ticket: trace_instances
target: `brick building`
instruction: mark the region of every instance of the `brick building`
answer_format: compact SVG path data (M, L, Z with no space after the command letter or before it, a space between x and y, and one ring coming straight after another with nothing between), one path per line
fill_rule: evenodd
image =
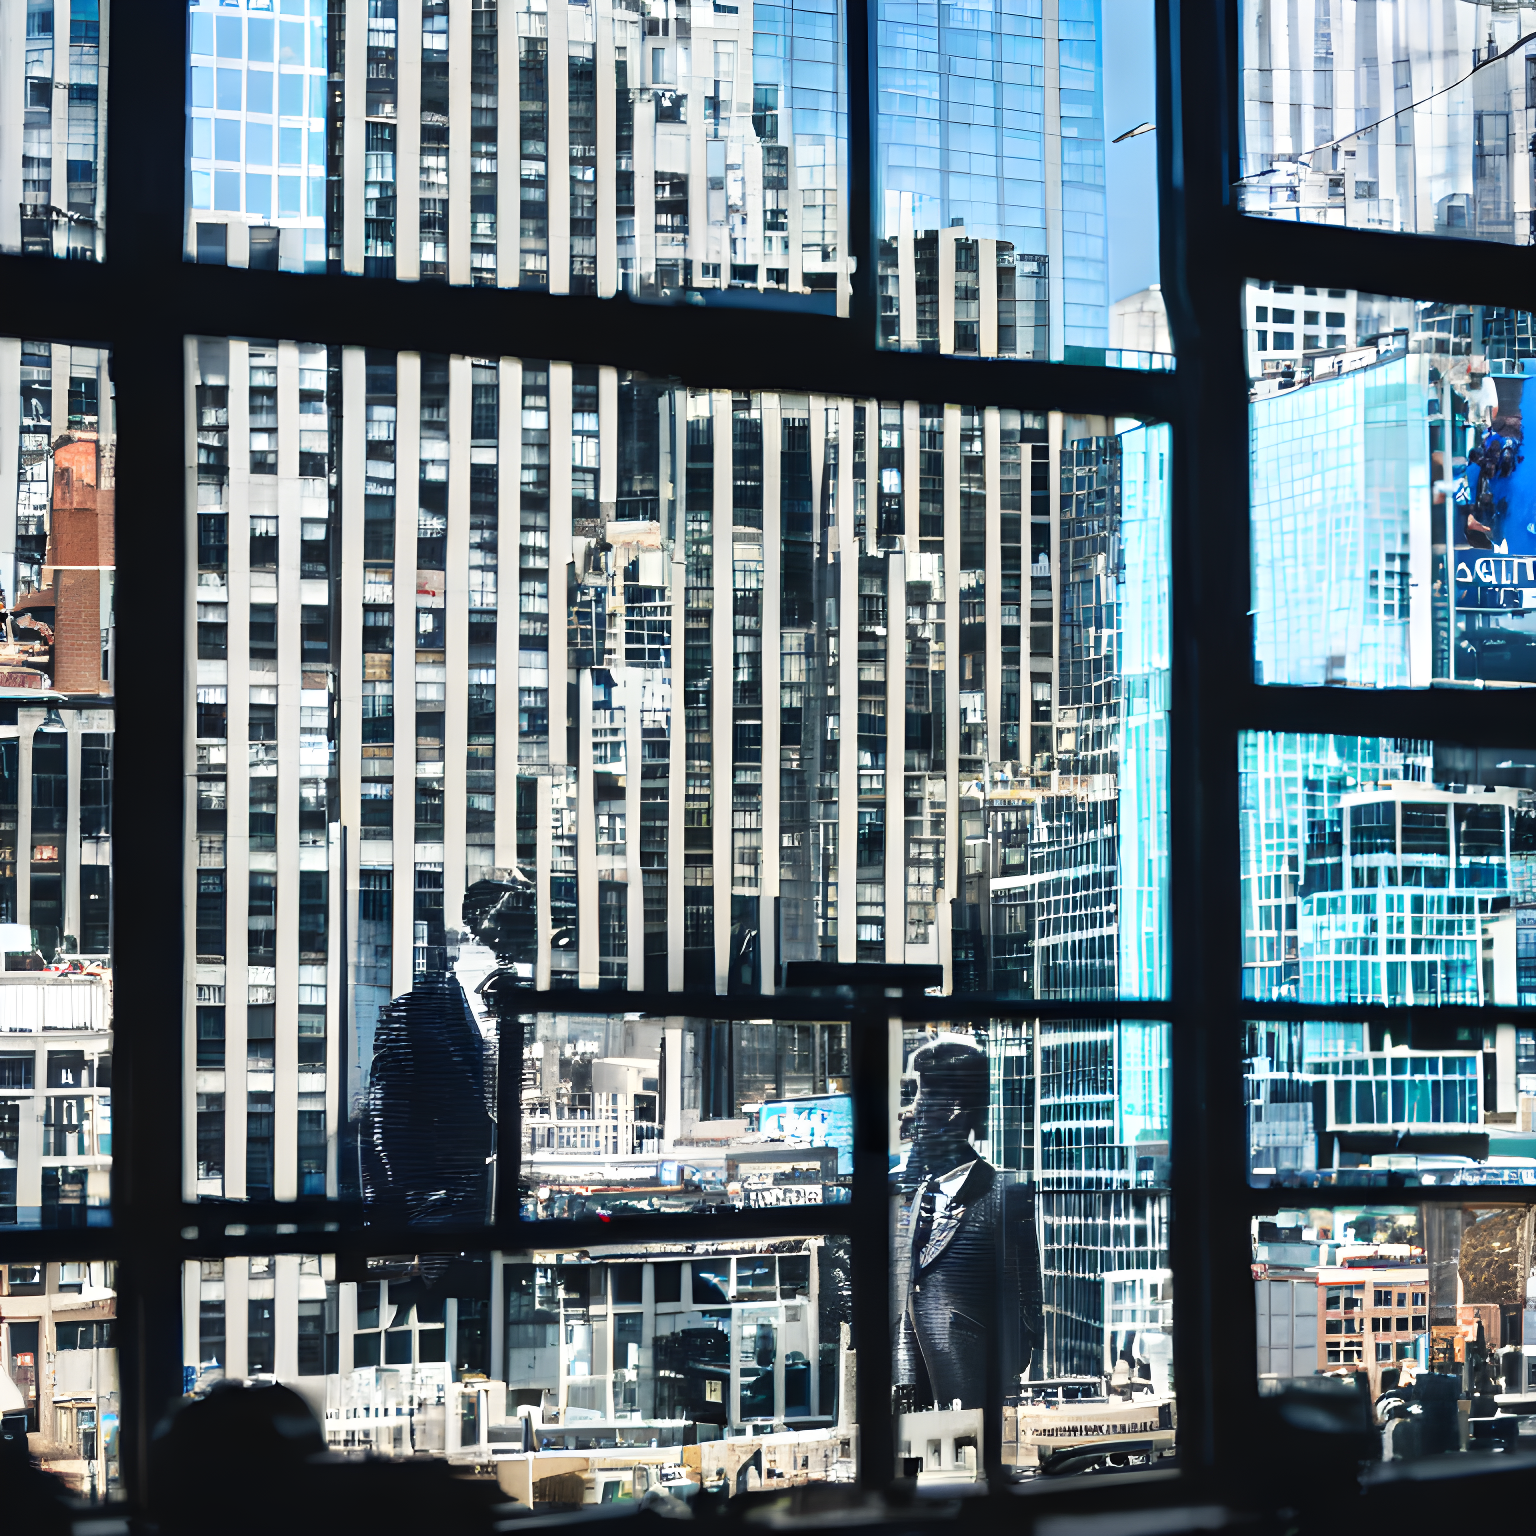
M111 602L103 587L113 567L113 491L100 456L97 432L69 431L54 443L54 470L51 523L47 541L44 576L50 576L54 602L54 688L69 694L109 692L105 615Z
M1428 1270L1424 1263L1377 1261L1369 1265L1324 1266L1317 1271L1322 1328L1317 1337L1317 1369L1321 1372L1367 1370L1373 1397L1381 1391L1381 1372L1420 1355L1419 1340L1428 1334Z

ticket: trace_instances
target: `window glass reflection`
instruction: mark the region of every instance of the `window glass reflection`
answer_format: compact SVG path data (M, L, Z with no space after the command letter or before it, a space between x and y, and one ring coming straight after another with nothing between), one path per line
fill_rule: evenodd
M1470 5L1440 7L1427 0L1390 0L1364 11L1325 2L1302 14L1246 2L1242 7L1243 173L1237 189L1246 213L1294 220L1526 244L1536 239L1519 122L1532 54L1533 10L1522 4L1485 11Z
M1531 1388L1536 1387L1536 1346L1528 1332L1529 1218L1527 1208L1466 1207L1440 1200L1433 1203L1284 1208L1252 1224L1260 1393L1314 1396L1332 1386L1352 1400L1363 1422L1366 1406L1385 1461L1409 1461L1456 1452L1519 1449L1533 1433Z
M753 1208L845 1202L852 1172L853 1130L846 1024L542 1015L524 1019L521 1182L523 1214L540 1218L640 1212ZM776 1283L772 1259L755 1269L737 1266L736 1287L772 1294ZM720 1282L728 1290L730 1281L695 1265L694 1290Z
M110 30L110 0L32 0L7 21L5 60L8 134L0 170L0 251L30 256L97 261L105 256L105 173L108 89L106 64Z
M1383 687L1536 683L1536 636L1531 631L1531 592L1536 578L1536 470L1526 459L1523 422L1536 356L1529 313L1489 307L1393 299L1349 290L1250 282L1244 295L1251 391L1255 671L1260 682Z
M832 1237L673 1247L639 1244L513 1256L500 1253L371 1258L354 1271L329 1254L190 1261L185 1272L184 1350L188 1391L202 1397L226 1381L282 1382L309 1404L327 1448L340 1456L443 1459L465 1476L497 1481L503 1492L540 1513L642 1499L655 1488L685 1503L765 1487L855 1481L857 1435L853 1426L850 1279L846 1241Z
M14 472L0 558L0 948L0 1227L83 1227L109 1224L112 1153L112 833L115 649L114 595L115 404L110 356L104 349L0 338L0 416L16 426Z
M1341 1023L1252 1023L1247 1028L1249 1171L1252 1184L1307 1188L1338 1184L1396 1187L1407 1185L1536 1185L1536 1142L1532 1138L1532 1089L1536 1087L1536 1029L1509 1021L1446 1032L1401 1021L1390 1026Z
M0 1403L7 1438L17 1436L37 1467L55 1478L61 1493L91 1505L123 1498L119 1441L122 1408L119 1372L114 1261L41 1261L0 1264Z
M1536 908L1536 766L1515 755L1411 739L1245 733L1240 739L1244 996L1328 1003L1528 1005L1536 991L1528 929Z
M999 1415L1003 1476L1010 1481L1055 1472L1150 1464L1173 1449L1172 1282L1168 1251L1169 1102L1167 1025L1104 1021L1020 1022L907 1028L902 1037L901 1111L892 1150L893 1274L896 1307L893 1376L899 1458L922 1487L974 1483L982 1473L989 1415Z
M187 343L196 388L198 615L194 746L197 836L186 873L196 897L188 1071L198 1076L184 1175L189 1198L359 1198L433 1222L488 1208L497 1027L522 987L771 993L790 959L935 963L952 988L1022 997L1161 997L1166 985L1169 434L1131 419L694 388L608 368L207 337ZM689 1021L667 1068L683 1072L665 1110L725 1121L846 1093L846 1046L831 1030L766 1021ZM634 1127L608 1126L634 1156L662 1116L659 1038L587 1052L581 1016L551 1022L545 1151L577 1151L595 1131L561 1096L633 1095ZM605 1087L566 1074L587 1057L619 1061Z
M696 303L759 304L846 315L848 294L843 16L835 0L800 0L800 4L691 7L683 0L628 6L597 0L453 8L447 0L423 0L419 30L394 0L368 0L365 26L347 27L318 0L271 15L233 16L210 0L189 0L186 259L291 272L325 272Z
M893 349L1158 369L1173 367L1172 350L1158 276L1152 6L1137 0L1005 0L969 7L891 1L876 7L880 345Z

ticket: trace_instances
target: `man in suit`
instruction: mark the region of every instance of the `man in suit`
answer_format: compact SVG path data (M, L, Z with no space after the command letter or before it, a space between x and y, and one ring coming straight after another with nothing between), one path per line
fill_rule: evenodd
M985 1134L989 1080L986 1053L970 1036L940 1035L915 1052L908 1067L918 1078L911 1151L903 1184L914 1191L906 1213L906 1293L897 1329L893 1382L911 1408L986 1407L1017 1387L1041 1335L1040 1278L1031 1188L1009 1182L977 1153L971 1139Z

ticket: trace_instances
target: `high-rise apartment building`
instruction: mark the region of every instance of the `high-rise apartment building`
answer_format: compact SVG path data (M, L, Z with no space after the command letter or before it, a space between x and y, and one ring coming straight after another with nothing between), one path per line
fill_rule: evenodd
M781 302L846 314L848 291L845 40L842 12L831 0L705 7L664 0L633 9L604 0L572 5L368 1L366 9L302 0L235 6L190 0L186 257L193 260L597 294ZM1166 350L1111 337L1105 166L1102 0L1000 0L982 11L895 4L880 10L879 120L881 341L896 349L1032 358L1164 366Z
M1287 219L1529 244L1533 241L1530 127L1534 8L1521 3L1484 9L1440 0L1388 0L1362 8L1321 0L1302 10L1253 5L1243 7L1244 148L1240 196L1245 212Z
M1165 986L1168 438L1161 427L944 405L713 391L555 361L445 357L210 339L188 342L197 416L197 707L188 878L199 889L188 997L188 1193L286 1198L354 1189L353 1115L371 1138L382 1098L379 1042L431 1014L438 1030L465 1011L488 1051L497 1027L477 984L494 959L521 986L773 993L789 958L938 963L953 987L1036 996L1158 997ZM1059 1369L1102 1369L1107 1274L1146 1276L1166 1268L1166 1058L1161 1025L1026 1030L995 1063L999 1147L1013 1175L1050 1182L1040 1208ZM532 1199L567 1199L562 1157L596 1158L611 1198L667 1199L672 1184L731 1182L742 1154L669 1152L677 1137L718 1136L768 1101L846 1092L846 1048L822 1027L625 1020L619 1034L578 1016L526 1045L524 1096ZM467 1078L450 1090L417 1040L415 1096L478 1093ZM836 1199L837 1173L822 1173L814 1198Z
M356 6L291 0L240 7L190 3L186 253L189 259L602 295L673 296L755 290L846 313L848 282L842 14L832 0L786 5L694 6L675 0L630 7L599 0L570 4L371 0Z
M0 473L12 490L0 527L0 946L6 955L0 981L0 1226L93 1227L109 1220L112 1137L111 1101L112 803L115 651L113 526L115 438L109 358L96 349L0 338Z
M100 261L104 255L106 113L108 93L109 0L5 0L0 6L0 252Z

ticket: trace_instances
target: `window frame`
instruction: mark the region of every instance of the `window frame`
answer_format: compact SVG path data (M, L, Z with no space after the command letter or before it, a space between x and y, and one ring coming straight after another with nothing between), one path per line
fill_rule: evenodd
M1155 1018L1171 1022L1172 1181L1180 1472L1146 1497L1182 1501L1230 1481L1254 1460L1259 1404L1248 1340L1254 1333L1248 1223L1277 1205L1273 1193L1248 1189L1244 1155L1242 1024L1255 1010L1240 997L1238 734L1246 729L1421 737L1477 746L1536 748L1536 713L1475 690L1380 691L1257 686L1251 668L1248 399L1242 284L1250 278L1528 307L1529 248L1278 221L1239 214L1234 199L1241 114L1238 0L1156 0L1157 112L1162 286L1179 360L1175 373L888 352L876 349L875 0L847 9L850 249L857 260L849 318L644 303L392 280L234 270L184 262L182 156L161 152L183 142L187 11L175 5L128 8L110 40L106 256L102 264L0 256L0 333L109 345L116 388L118 449L121 591L179 592L191 603L181 490L164 466L185 463L184 336L274 334L395 349L534 356L631 367L723 388L806 388L864 398L931 399L1129 415L1169 422L1173 431L1170 996L1161 1004L1003 1004L975 998L889 1000L879 986L838 1001L779 997L775 1017L850 1018L858 1147L851 1205L710 1217L718 1237L844 1232L851 1240L857 1302L885 1306L887 1018ZM165 840L195 836L180 759L189 734L183 625L156 629L156 670L124 667L118 681L117 792L140 813L116 826L116 1146L111 1227L0 1233L0 1260L117 1259L124 1482L143 1505L150 1433L166 1402L181 1394L183 1260L272 1251L274 1223L283 1243L355 1256L420 1247L421 1231L345 1225L324 1200L184 1204L180 1194L184 1045L180 913L186 900L181 860L164 858ZM500 1195L494 1226L431 1233L431 1243L514 1249L619 1240L680 1241L697 1230L694 1217L633 1217L520 1224L516 1211L517 1118L499 1120ZM888 1350L869 1348L860 1363L857 1412L865 1487L881 1488L894 1476ZM603 994L604 1008L761 1018L762 1000L680 994ZM1262 1004L1266 1018L1432 1018L1444 1027L1487 1020L1478 1008L1402 1009ZM515 1103L516 1050L501 1054L501 1102ZM518 994L520 1012L570 1004L561 994ZM1500 1189L1502 1204L1536 1204L1536 1190ZM1465 1196L1425 1188L1419 1201Z

